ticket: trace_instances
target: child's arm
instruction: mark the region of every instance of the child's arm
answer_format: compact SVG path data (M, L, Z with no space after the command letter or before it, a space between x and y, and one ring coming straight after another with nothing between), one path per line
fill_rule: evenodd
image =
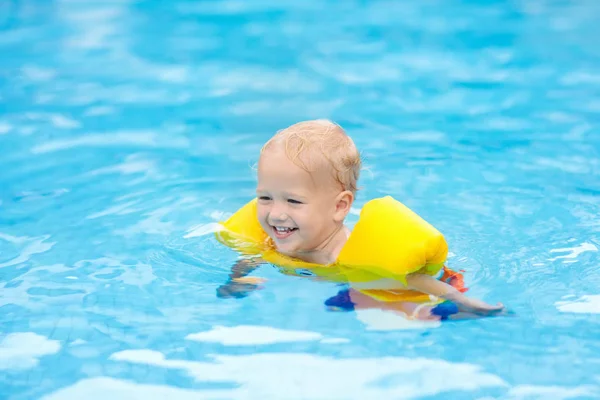
M235 297L238 298L247 296L251 292L258 289L260 283L264 282L265 279L253 277L246 277L264 262L260 259L241 259L233 266L227 282L219 287L217 290L217 296L221 298Z
M442 298L454 302L458 307L460 311L468 312L481 315L491 315L499 313L504 310L504 306L500 302L496 305L491 305L479 300L470 298L461 293L455 288L444 282L438 280L431 276L419 273L407 274L407 283L409 288Z

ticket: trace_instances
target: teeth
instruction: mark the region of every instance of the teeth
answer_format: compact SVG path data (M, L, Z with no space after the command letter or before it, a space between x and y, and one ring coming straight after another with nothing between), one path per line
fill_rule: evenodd
M280 227L275 227L276 230L281 233L288 232L289 232L294 228Z

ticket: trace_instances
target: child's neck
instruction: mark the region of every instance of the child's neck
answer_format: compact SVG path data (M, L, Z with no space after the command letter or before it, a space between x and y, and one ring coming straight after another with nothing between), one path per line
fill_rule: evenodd
M332 264L336 261L341 251L349 238L350 230L343 224L335 231L317 248L310 251L299 253L297 257L307 262L324 265Z

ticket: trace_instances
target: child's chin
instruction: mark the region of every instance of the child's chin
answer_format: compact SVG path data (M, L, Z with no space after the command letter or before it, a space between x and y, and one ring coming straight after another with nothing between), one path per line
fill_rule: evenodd
M291 244L282 244L275 241L277 249L278 252L282 254L287 256L294 257L294 253L295 255L297 251L297 247Z

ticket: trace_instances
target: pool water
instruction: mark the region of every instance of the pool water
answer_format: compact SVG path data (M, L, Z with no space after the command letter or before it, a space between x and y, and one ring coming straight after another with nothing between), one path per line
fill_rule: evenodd
M599 1L465 1L259 1L5 0L0 6L0 399L415 399L584 399L600 397L600 97ZM278 129L308 118L331 118L346 128L364 155L365 169L350 225L367 199L389 194L404 202L442 231L450 244L450 267L464 270L469 295L494 303L500 300L516 314L512 317L441 323L418 323L378 309L343 312L328 311L323 303L340 289L335 284L282 274L273 267L263 266L251 275L267 279L262 288L241 299L217 299L216 289L226 281L237 254L213 240L214 226L254 196L254 165L261 145Z

